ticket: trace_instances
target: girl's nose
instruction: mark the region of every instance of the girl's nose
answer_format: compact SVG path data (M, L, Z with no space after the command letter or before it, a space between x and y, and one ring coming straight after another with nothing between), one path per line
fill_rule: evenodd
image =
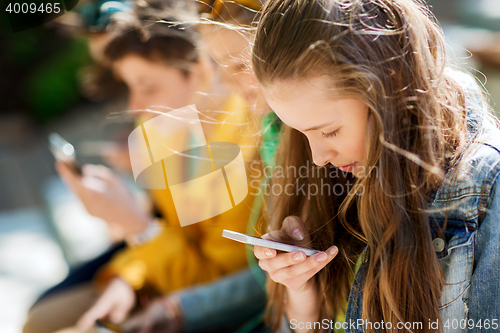
M312 152L313 162L318 166L323 166L331 162L332 158L333 160L337 154L337 152L333 150L329 147L320 142L317 142L313 140L309 139L310 147Z

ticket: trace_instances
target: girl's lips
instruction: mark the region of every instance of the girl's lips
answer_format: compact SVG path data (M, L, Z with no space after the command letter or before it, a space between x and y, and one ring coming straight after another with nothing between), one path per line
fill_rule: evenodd
M342 166L336 167L339 169L343 171L350 172L352 172L355 166L356 162L353 163L349 165Z

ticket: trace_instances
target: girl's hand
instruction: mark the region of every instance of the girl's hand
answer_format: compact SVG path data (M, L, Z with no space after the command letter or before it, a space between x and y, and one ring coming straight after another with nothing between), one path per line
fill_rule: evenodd
M303 251L297 251L290 253L283 253L277 254L276 250L258 246L254 246L254 254L259 260L259 266L264 270L268 272L269 276L273 281L285 285L290 291L299 292L309 290L314 286L314 279L311 279L314 275L329 263L338 254L338 248L333 246L323 252L307 257ZM281 230L276 231L263 235L263 239L289 243L293 241L293 245L308 247L310 240L309 236L305 231L303 223L299 217L293 216L289 216L284 220Z
M117 323L123 321L127 316L135 304L136 300L135 293L132 287L127 282L117 276L109 282L105 290L89 310L87 310L77 322L77 328L84 330L94 326L96 319L108 319L112 322Z

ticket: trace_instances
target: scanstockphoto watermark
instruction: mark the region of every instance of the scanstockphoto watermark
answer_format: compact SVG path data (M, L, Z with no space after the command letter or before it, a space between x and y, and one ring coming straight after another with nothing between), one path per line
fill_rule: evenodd
M250 183L251 193L254 195L271 195L276 196L283 195L301 195L309 197L320 195L334 195L339 196L350 193L351 189L356 185L356 195L363 195L365 190L363 185L357 184L355 180L347 180L341 183L332 182L331 179L345 178L350 172L340 170L333 166L317 166L308 162L306 164L298 167L294 166L267 166L262 168L260 163L254 162L250 164L251 173L254 178ZM356 174L357 177L378 177L378 168L374 165L366 173L364 167L357 167ZM291 182L284 185L276 181L280 178L285 178L297 180L301 178L306 179L314 179L317 181L311 183L295 182ZM275 180L270 183L269 180ZM266 181L262 182L263 178Z
M412 331L422 330L425 326L429 329L434 330L438 330L441 326L446 329L454 331L468 329L478 329L482 331L497 331L500 327L499 319L497 318L462 319L448 319L444 321L434 320L429 320L426 322L399 322L395 323L382 321L378 322L374 322L360 318L355 320L350 319L347 321L342 322L325 319L321 321L309 322L300 322L295 319L290 320L290 327L292 330L299 329L307 329L311 330L315 329L334 330L332 329L355 330L363 331L367 329L384 330L390 330L394 329Z
M332 330L336 329L337 330L341 329L346 330L358 330L363 331L367 329L383 330L390 329L396 329L400 330L404 329L412 331L418 330L422 330L425 325L421 322L399 322L394 324L391 322L373 322L360 318L360 319L341 322L325 319L321 321L309 322L300 322L295 319L290 320L290 327L292 330L301 329L306 329L310 330L317 329ZM433 324L429 321L429 329Z
M365 191L364 186L362 185L355 185L355 183L348 180L345 184L335 183L337 184L332 184L325 179L320 179L318 183L299 184L295 183L289 183L285 185L277 183L263 183L259 180L255 179L250 182L251 194L257 196L261 195L268 196L278 196L283 195L294 196L298 195L307 196L308 199L318 195L332 195L341 196L350 192L353 187L357 186L358 188L355 193L358 195L363 195Z

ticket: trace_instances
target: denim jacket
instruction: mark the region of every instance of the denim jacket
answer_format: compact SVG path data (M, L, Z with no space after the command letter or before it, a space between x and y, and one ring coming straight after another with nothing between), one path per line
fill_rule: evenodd
M481 106L477 94L476 85L462 81L470 107L467 115L468 141L480 142L479 147L466 158L456 182L444 184L431 195L428 208L434 247L444 276L445 284L442 290L439 309L441 318L439 325L444 333L453 332L500 332L500 155L500 130L482 118L475 108ZM364 262L357 273L351 289L346 315L346 332L363 332L362 326L354 324L359 320L361 325L363 276L367 270ZM447 227L443 236L438 236L438 227L444 224L445 212L431 212L448 206L454 207L448 212ZM484 134L477 138L475 134L480 126L485 128ZM447 178L456 167L456 164L447 172ZM418 326L414 326L413 331L418 331Z

